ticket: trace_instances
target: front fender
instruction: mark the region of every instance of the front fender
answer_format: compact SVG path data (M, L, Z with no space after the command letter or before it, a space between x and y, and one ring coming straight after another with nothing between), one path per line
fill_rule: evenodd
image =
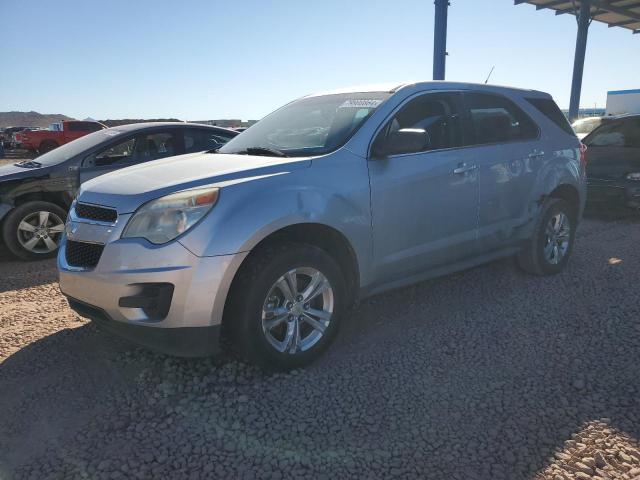
M343 234L356 254L359 266L364 265L371 254L371 222L369 202L369 185L364 160L349 162L344 159L336 160L340 173L332 171L332 159L324 158L322 169L312 168L257 179L221 188L219 202L202 222L179 241L194 254L201 256L225 255L249 251L274 232L293 225L308 223L321 224L332 228Z

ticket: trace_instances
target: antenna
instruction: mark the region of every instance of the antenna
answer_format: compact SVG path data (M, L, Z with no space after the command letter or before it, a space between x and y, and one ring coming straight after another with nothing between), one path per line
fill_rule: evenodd
M492 73L494 71L495 65L493 65L484 83L485 84L487 84Z

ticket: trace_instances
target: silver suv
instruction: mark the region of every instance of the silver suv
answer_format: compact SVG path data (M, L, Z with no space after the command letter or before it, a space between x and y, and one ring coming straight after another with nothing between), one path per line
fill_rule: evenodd
M541 92L463 83L428 82L347 89L303 97L277 110L217 150L156 161L107 174L84 184L71 210L58 259L61 289L77 312L132 340L171 354L197 356L216 352L221 337L230 339L242 356L263 366L286 369L308 364L330 344L344 319L344 312L356 299L514 254L524 270L539 275L557 274L567 265L585 199L585 167L582 146L550 95Z

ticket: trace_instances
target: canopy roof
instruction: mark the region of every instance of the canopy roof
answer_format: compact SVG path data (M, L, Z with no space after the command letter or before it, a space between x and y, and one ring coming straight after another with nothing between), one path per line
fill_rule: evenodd
M591 7L590 10L592 19L606 24L610 27L621 27L629 29L635 34L640 33L640 0L590 0ZM555 10L556 15L565 14L572 14L576 15L580 8L581 0L514 0L514 4L530 4L535 5L537 10L544 9L550 9Z

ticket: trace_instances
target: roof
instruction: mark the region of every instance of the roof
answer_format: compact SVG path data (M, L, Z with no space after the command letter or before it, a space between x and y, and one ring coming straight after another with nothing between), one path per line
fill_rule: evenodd
M115 126L110 128L114 130L129 131L139 130L140 129L173 126L177 126L184 127L186 126L202 128L208 128L218 130L230 130L225 128L203 124L183 122L141 122L139 123L135 123Z
M479 89L494 90L498 89L503 90L515 91L523 93L536 94L547 96L547 93L535 90L523 89L514 87L480 83L447 81L429 81L417 82L413 81L411 82L398 82L355 86L320 92L309 95L307 96L311 97L337 94L354 93L383 92L394 93L405 87L418 86L426 89L430 87L437 87L433 89L444 89L448 88L455 89Z
M607 24L610 27L622 27L630 30L635 34L640 33L640 0L591 0L591 16L593 20ZM582 0L514 0L514 4L528 4L535 5L537 10L544 9L551 9L555 11L556 15L565 14L577 15Z
M608 95L613 95L632 94L640 94L640 89L632 89L628 90L624 90L608 91Z

